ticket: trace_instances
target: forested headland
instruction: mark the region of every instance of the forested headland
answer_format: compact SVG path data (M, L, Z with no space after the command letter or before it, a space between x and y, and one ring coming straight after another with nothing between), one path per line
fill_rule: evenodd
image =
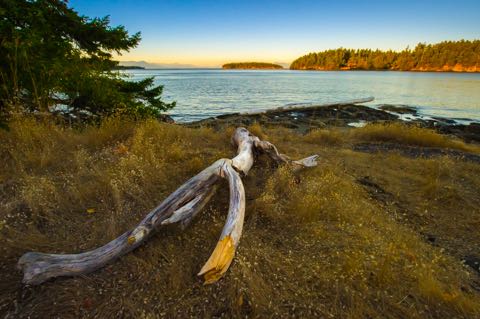
M242 62L238 63L231 63L225 64L221 67L224 69L282 69L284 68L280 65L271 63L259 62Z
M465 72L480 72L480 40L461 40L459 41L446 41L435 44L431 44L419 43L413 50L407 47L405 50L399 52L391 50L386 51L367 49L347 49L343 48L335 49L314 53L310 53L299 58L292 62L289 69L300 70L390 70L413 71L442 71Z

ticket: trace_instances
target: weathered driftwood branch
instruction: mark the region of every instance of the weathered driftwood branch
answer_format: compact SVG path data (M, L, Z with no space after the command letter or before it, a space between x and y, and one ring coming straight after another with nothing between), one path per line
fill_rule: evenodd
M295 162L285 155L279 153L274 145L266 141L262 141L244 128L237 128L232 139L238 147L237 154L233 159L220 159L186 182L164 200L159 206L154 209L132 230L125 233L103 246L90 251L78 254L47 254L35 252L30 252L23 255L18 262L18 266L24 273L23 283L28 284L39 284L51 278L62 276L71 276L89 273L102 267L113 260L135 249L150 237L161 226L173 223L180 223L184 228L199 213L215 192L215 185L219 178L224 178L228 180L230 191L230 201L227 219L219 240L212 254L198 274L204 276L205 283L212 283L218 280L228 269L232 261L241 236L245 210L245 193L240 174L247 175L254 162L254 152L266 153L279 164L291 164L295 168L316 166L317 154Z

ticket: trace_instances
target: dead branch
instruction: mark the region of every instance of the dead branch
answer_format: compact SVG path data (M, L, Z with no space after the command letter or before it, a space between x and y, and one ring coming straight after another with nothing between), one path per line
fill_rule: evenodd
M221 177L228 180L230 192L230 203L226 222L214 251L198 274L204 277L205 283L214 283L226 272L232 261L242 233L245 210L245 191L240 175L247 175L253 165L255 152L265 153L278 163L292 165L293 169L316 166L317 154L295 162L284 154L280 154L274 145L253 135L246 129L239 127L235 131L232 140L237 147L237 155L232 159L220 159L193 177L166 198L159 206L154 209L132 230L128 231L105 245L93 250L77 254L48 254L36 252L30 252L23 255L18 262L18 268L24 272L23 283L33 285L39 284L51 278L85 274L96 270L119 257L135 249L148 239L157 229L164 225L178 223L184 227L200 212L216 191L215 185Z

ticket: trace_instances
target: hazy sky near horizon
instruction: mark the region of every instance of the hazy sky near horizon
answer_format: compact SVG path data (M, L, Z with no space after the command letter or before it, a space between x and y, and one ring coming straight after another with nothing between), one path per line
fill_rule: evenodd
M289 63L298 57L310 52L340 47L351 48L393 49L398 50L414 46L419 42L435 43L445 40L480 39L480 1L456 0L418 1L356 1L352 0L334 1L281 1L219 0L215 1L109 0L70 0L68 4L81 14L91 17L110 15L112 25L124 25L130 33L141 31L142 41L138 47L117 58L122 61L146 61L154 63L176 63L200 66L218 66L226 62L257 61Z

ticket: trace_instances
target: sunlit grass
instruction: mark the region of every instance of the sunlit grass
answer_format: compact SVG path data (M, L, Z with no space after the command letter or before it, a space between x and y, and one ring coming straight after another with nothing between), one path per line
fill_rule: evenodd
M216 244L228 210L228 186L223 182L211 202L190 228L183 232L174 226L162 230L146 244L102 270L82 277L54 280L39 287L20 288L21 274L14 270L16 261L25 251L78 252L99 246L131 227L182 183L218 158L234 156L235 150L230 143L233 126L217 132L207 128L193 129L151 121L135 123L111 119L99 126L76 130L28 120L17 120L8 131L0 131L0 230L1 248L0 313L18 316L77 318L82 317L247 317L429 318L476 317L480 315L480 295L474 288L478 276L461 264L460 257L472 252L480 243L478 232L472 231L480 226L480 177L480 165L444 157L413 159L396 154L368 154L351 151L350 145L370 141L470 150L476 147L416 127L379 125L350 130L319 130L303 136L287 129L265 129L256 124L249 127L252 133L275 143L281 152L299 158L316 153L320 155L318 167L294 173L286 167L276 168L261 156L249 175L244 178L247 200L244 233L233 263L226 276L215 285L204 286L196 275ZM366 176L385 192L373 191L357 182ZM439 245L432 245L424 239L424 232L439 237Z
M339 146L344 143L346 138L345 133L337 129L317 129L312 131L305 135L304 140L311 143L320 144L330 146Z
M414 125L407 125L395 122L396 123L380 124L370 124L365 126L365 127L352 130L350 135L354 140L380 142L387 142L394 143L417 146L448 148L457 149L470 152L480 152L480 148L467 144L460 140L442 135L431 129L422 128Z

